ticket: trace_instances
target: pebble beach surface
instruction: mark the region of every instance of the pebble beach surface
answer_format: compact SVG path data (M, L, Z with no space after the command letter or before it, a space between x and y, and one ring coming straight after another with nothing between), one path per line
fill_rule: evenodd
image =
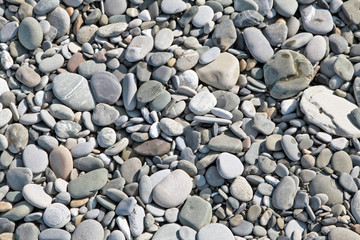
M75 0L0 0L0 240L243 240L249 239L276 240L360 240L360 0Z

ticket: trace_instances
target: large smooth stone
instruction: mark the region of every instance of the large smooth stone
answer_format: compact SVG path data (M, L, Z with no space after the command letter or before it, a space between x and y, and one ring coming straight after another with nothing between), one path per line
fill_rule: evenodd
M88 220L86 220L80 223L75 229L75 230L72 235L72 240L81 240L85 239L98 240L103 240L104 238L104 229L102 225L97 221L92 219Z
M76 178L70 181L68 185L68 191L71 195L72 198L76 199L83 198L91 196L97 191L101 189L107 183L108 177L108 172L105 168L101 168L101 169L94 170Z
M254 27L248 27L250 28L246 28L243 32L243 36L246 44L252 56L258 61L262 63L266 63L274 54L274 52L269 42L260 30Z
M349 101L334 94L333 95L333 91L324 86L313 86L304 91L302 98L300 102L300 108L303 113L308 121L314 124L330 134L341 136L348 138L356 138L360 137L360 130L354 125L349 116L352 110L356 109L357 105L354 104Z
M352 231L349 229L341 227L335 227L337 228L333 228L328 235L328 240L344 240L342 239L351 240L356 240L360 239L360 235L353 231Z
M336 204L342 204L343 202L343 194L334 179L333 179L329 176L320 173L316 175L316 176L310 183L309 187L310 193L313 196L319 193L327 194L328 198L327 205L332 206Z
M270 91L270 95L274 98L279 99L284 99L292 97L298 94L299 92L308 87L313 78L313 67L310 61L306 57L301 54L291 50L281 50L275 54L263 67L264 71L265 84Z
M195 68L200 80L205 83L216 88L223 90L228 90L232 88L236 83L238 79L240 72L239 62L237 58L231 54L227 53L221 53L214 61L206 65L198 64Z
M165 154L170 151L171 145L170 143L161 139L155 139L147 141L135 146L133 149L135 152L136 153L143 156L161 156Z
M178 169L171 173L160 182L156 186L153 190L153 200L160 206L166 208L170 208L175 207L179 205L184 202L190 193L192 188L192 180L186 172L182 170Z
M18 31L18 35L20 43L27 49L29 50L33 50L39 46L40 46L43 39L43 32L41 27L39 23L36 19L31 17L28 17L21 21Z
M290 177L289 176L285 176L276 187L272 194L272 203L275 208L282 210L286 210L290 209L293 205L294 204L294 200L297 190L296 184L294 180Z
M74 110L83 111L89 111L95 108L95 102L89 87L88 82L85 78L80 75L73 73L61 73L54 78L53 83L53 92L56 97L66 105Z
M152 37L146 36L136 36L131 42L128 46L125 53L125 58L130 62L134 62L138 61L142 59L153 49L154 41Z
M212 216L212 210L211 205L209 202L198 196L190 196L186 201L180 212L179 219L182 225L188 226L198 231L199 230L206 225L210 223Z

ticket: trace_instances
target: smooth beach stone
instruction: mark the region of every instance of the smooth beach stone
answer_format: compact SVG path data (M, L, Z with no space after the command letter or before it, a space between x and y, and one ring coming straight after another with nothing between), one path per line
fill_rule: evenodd
M184 130L184 128L181 124L174 120L169 118L164 118L160 120L159 125L160 128L166 135L171 136L178 136L182 134Z
M234 25L239 28L254 27L259 25L264 21L264 17L261 14L254 10L246 10L236 15L235 19L232 21L234 21Z
M275 208L282 210L287 210L291 208L293 206L296 193L297 190L295 181L290 177L289 176L285 176L285 177L281 179L280 183L277 185L272 194L272 203Z
M248 27L250 28L246 28L243 32L243 36L246 44L252 56L258 61L262 63L267 63L274 54L274 52L269 42L259 29L258 29L254 27Z
M62 229L52 228L48 228L44 230L39 234L39 240L51 240L55 239L70 240L71 238L71 234L67 231Z
M68 107L64 105L60 104L51 104L49 108L49 111L51 115L55 118L62 120L74 120L75 116L75 115L71 108Z
M87 78L91 78L95 73L102 72L106 71L106 64L104 63L95 62L94 60L89 60L79 64L78 69L79 74L84 77Z
M275 54L263 67L264 71L265 84L270 90L270 95L276 99L285 99L296 95L302 90L306 88L310 83L313 77L313 68L309 60L306 59L302 54L295 52L291 50L281 50Z
M39 237L40 232L37 226L33 223L22 223L24 224L19 225L16 230L15 233L15 238L18 239L22 239L26 238L29 240L38 240L38 235Z
M123 99L125 108L130 111L134 110L136 106L137 86L137 82L134 74L132 73L128 73L128 75L127 73L122 81L123 91L122 98L123 96Z
M74 160L74 165L77 170L88 172L97 169L103 168L104 166L104 164L101 159L94 157L90 156L86 156L84 157L78 158Z
M275 47L276 46L283 43L286 40L288 32L288 27L284 24L279 23L275 23L267 26L264 30L264 35L267 39L269 41L270 45Z
M152 139L139 144L134 146L133 150L138 154L144 156L161 156L165 154L170 151L171 145L170 143L164 140L160 139Z
M35 207L40 209L44 209L51 205L52 199L52 197L46 193L44 188L42 186L35 184L26 184L22 190L23 197L26 199L27 203L28 202Z
M77 137L77 135L81 130L81 125L77 123L70 121L64 120L60 120L62 121L57 122L54 128L55 130L56 135L61 138L64 138Z
M315 36L310 40L306 46L304 54L309 61L313 63L317 62L321 60L322 60L326 53L326 41L324 37L318 35L316 36Z
M155 233L152 238L152 240L161 240L165 239L170 240L179 240L178 236L178 232L181 227L180 225L175 223L170 223L172 224L165 224L158 229Z
M228 153L221 153L218 157L216 163L218 172L223 178L227 179L231 179L241 175L244 171L244 167L242 163L239 158L232 154Z
M53 228L61 228L65 226L70 220L71 218L70 211L64 204L60 203L53 203L46 208L43 214L43 219L46 225Z
M73 159L71 153L67 148L63 146L58 146L60 147L55 147L50 153L49 158L50 166L52 170L58 178L63 178L61 179L67 180L73 168Z
M173 31L168 28L162 28L155 36L154 43L154 47L159 50L162 51L168 49L171 45L173 43L174 37Z
M25 65L17 69L15 76L17 80L28 87L33 87L37 86L41 82L41 78L39 74L37 73L31 68Z
M86 79L80 75L73 73L62 73L57 75L53 81L53 87L52 89L55 96L61 101L65 104L72 109L80 111L89 111L95 108L95 102Z
M351 201L351 212L358 223L360 220L360 191L357 191L353 197Z
M103 127L99 133L98 133L97 137L97 141L100 146L104 148L107 148L115 144L116 142L116 133L114 129L107 127L104 128Z
M119 98L121 94L122 90L122 88L116 77L116 76L109 72L99 72L97 73L96 73L91 77L90 84L93 95L97 102L101 103L114 104Z
M236 32L236 30L233 21L230 20L230 19L222 21L219 25L217 25L212 36L212 39L215 45L215 46L219 47L222 51L225 51L235 43L237 37Z
M200 229L197 235L197 239L200 240L215 240L219 239L228 240L232 240L235 238L234 237L230 229L224 225L222 224L217 223L213 223L213 224L206 225L206 226Z
M29 184L32 181L33 175L32 171L28 168L22 167L16 167L9 169L9 170L6 175L6 178L7 182L11 189L21 191L25 185Z
M340 35L336 34L333 34L329 36L329 42L330 48L333 52L337 54L341 54L345 52L347 47L348 47L348 43L345 38ZM351 52L350 53L351 55Z
M241 12L247 10L253 10L257 11L259 10L259 6L258 5L255 1L251 0L235 0L234 3L234 7L235 11L237 11Z
M82 44L90 42L95 38L95 35L98 29L99 28L95 25L94 24L90 25L87 25L82 27L77 31L76 35L76 39L79 44Z
M90 219L82 222L75 228L75 230L72 235L72 240L92 239L93 240L103 240L104 238L104 231L103 227L99 222L95 220Z
M13 116L12 117L12 113L10 109L6 108L1 110L0 111L0 125L1 129L3 127L11 121ZM3 93L2 96L4 95Z
M210 112L210 110L216 106L217 101L214 95L208 92L204 91L197 94L192 98L189 104L189 108L194 114L199 115L203 115L209 112Z
M187 71L182 72L178 75L180 83L180 86L185 86L189 87L193 89L196 89L198 86L198 81L199 83L198 77L195 71L191 70L185 70Z
M285 17L290 17L294 15L297 10L298 6L298 2L295 0L289 0L291 1L283 0L274 0L274 7L276 11L276 12Z
M266 138L265 145L267 150L272 151L281 151L282 149L281 141L282 139L282 135L278 134L272 134Z
M250 184L248 182L244 177L241 176L237 176L234 181L231 185L230 188L230 192L232 196L240 201L244 201L245 202L250 201L253 197L253 191Z
M194 16L192 20L192 24L196 27L200 28L204 27L205 24L213 19L214 13L213 9L211 7L204 5L203 6L199 6L198 9L197 13Z
M299 161L301 157L301 154L298 147L298 144L295 138L290 135L284 135L281 140L282 149L283 149L287 157L292 161Z
M109 25L101 26L96 32L98 36L103 37L111 37L120 35L123 32L127 29L128 25L126 22L116 22L118 23L107 24Z
M336 74L344 80L346 81L350 81L352 78L354 74L354 68L351 62L342 55L339 55L334 63L334 70Z
M35 145L33 144L29 144L31 145L27 145L23 152L23 160L24 166L30 168L34 174L38 174L44 172L49 163L48 156L47 152Z
M187 9L186 3L181 0L163 0L161 3L161 10L166 14L174 14L179 13Z
M70 181L68 185L68 190L71 195L72 198L77 199L88 197L92 196L95 192L101 189L106 183L108 179L108 175L107 177L108 172L105 168L101 168L101 169L94 170L76 178Z
M201 81L209 85L222 90L228 90L232 88L236 83L240 74L239 62L237 58L231 54L227 53L221 53L214 61L206 65L197 65L195 68L200 80Z
M59 4L59 0L40 0L35 6L33 10L35 14L40 15L44 15L49 12L55 9Z
M147 56L147 60L148 64L149 64L155 67L159 67L165 64L174 56L172 53L166 52L154 52L156 53L151 53Z
M190 196L186 201L180 212L179 216L179 220L182 225L188 226L198 231L199 230L203 227L209 224L211 220L212 214L211 204L209 202L198 196Z
M241 140L238 138L233 137L225 134L222 134L212 138L211 139L209 142L208 146L211 150L221 152L228 152L236 154L242 151L243 147Z
M25 201L22 201L15 204L12 209L3 214L1 217L4 218L8 219L12 221L18 221L22 219L33 211L34 207L29 203Z
M180 169L177 169L164 178L162 181L157 184L153 190L153 200L160 206L167 208L175 207L183 203L190 193L192 188L192 180L186 172Z
M210 63L216 59L220 54L221 52L220 48L216 47L213 47L211 48L200 55L199 62L199 63L204 65Z
M285 49L289 49L296 50L304 46L313 38L313 34L307 32L303 32L295 35L283 42L284 43L280 46Z
M75 158L82 157L86 156L90 154L94 148L94 144L91 142L81 142L83 143L78 143L78 144L72 147L71 152L73 157Z
M127 1L125 0L107 0L104 5L106 15L109 17L116 15L120 15L124 13L126 11L127 7Z
M355 240L359 239L360 235L357 233L347 228L340 227L336 227L332 229L328 235L328 239L331 240L339 240L344 239L351 240Z
M306 31L311 33L316 34L324 35L330 32L333 28L333 21L331 13L328 10L320 8L318 5L314 4L315 5L304 5L300 6L300 13L302 18L303 26Z
M339 187L335 182L336 181L329 176L328 176L322 173L320 173L316 175L316 176L310 183L309 187L310 193L313 196L320 193L326 194L328 197L327 205L332 206L336 204L342 204L343 202L343 194Z
M23 125L16 123L15 123L8 126L5 132L5 136L8 142L8 150L13 153L18 153L24 149L27 145L29 139L29 135L28 131Z
M152 37L146 36L136 36L131 42L128 46L125 53L125 58L130 62L136 62L142 59L152 50L154 45L154 41Z
M353 164L350 156L349 155L349 154L344 151L336 151L332 156L331 161L332 169L337 173L344 173L342 172L349 173L353 168Z
M145 103L151 102L152 101L158 96L161 94L164 87L163 86L160 82L153 80L151 80L146 82L141 85L137 92L136 98L138 102Z
M120 115L120 113L113 107L107 104L103 103L100 103L96 105L93 111L93 113L91 117L93 123L99 126L107 126L115 122L115 121Z
M236 226L231 228L232 232L236 235L241 236L246 236L251 234L253 230L254 226L252 223L245 220L241 220L241 222Z
M353 124L348 116L349 113L357 107L356 105L345 99L337 96L333 94L333 91L324 86L314 86L305 90L302 96L300 103L300 109L304 114L307 121L311 122L325 131L330 134L341 136L349 138L354 137L360 137L360 130ZM340 108L335 106L343 106Z
M15 37L18 32L19 24L18 22L14 21L10 22L7 22L5 26L1 28L0 33L0 41L2 42L6 42L10 40Z
M59 38L69 33L70 29L70 19L69 15L66 11L66 10L60 7L57 7L47 15L47 20L51 25L57 29L57 33L56 37Z
M19 26L18 33L19 40L24 47L29 50L33 50L39 46L41 45L43 38L43 32L41 27L38 21L32 17L28 17L21 21L21 22Z

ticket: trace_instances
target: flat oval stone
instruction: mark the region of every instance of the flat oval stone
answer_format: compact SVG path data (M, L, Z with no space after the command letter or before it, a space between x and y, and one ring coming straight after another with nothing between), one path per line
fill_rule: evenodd
M315 4L316 5L304 5L300 6L300 13L302 18L304 29L308 32L315 34L325 35L330 32L333 28L333 20L330 11L323 9L319 7Z
M24 166L30 168L34 174L38 174L45 171L45 170L49 163L48 156L47 152L43 150L37 146L33 144L27 145L23 152L23 158Z
M121 94L122 90L121 86L116 77L112 73L108 72L99 72L97 73L96 73L91 77L90 84L92 92L97 102L101 103L114 104L119 98Z
M164 178L161 182L157 184L153 190L153 200L160 206L167 208L175 207L183 203L190 193L192 188L192 180L186 172L182 170L177 169Z
M10 122L13 116L12 117L12 113L10 109L6 108L1 110L0 111L0 125L1 129L3 127Z
M241 140L238 138L233 137L225 134L220 134L222 135L219 135L210 139L208 146L211 150L221 152L228 152L236 154L237 153L241 152L243 148Z
M48 228L44 230L39 234L39 240L51 240L56 239L69 240L71 239L71 235L68 231L61 229L52 228Z
M80 131L81 129L81 125L72 121L62 120L58 122L57 122L54 128L55 130L56 135L61 138L77 137L77 135Z
M192 20L192 23L195 27L202 28L205 24L213 19L214 13L213 9L211 7L204 5L198 7L198 11L195 15Z
M178 236L178 232L181 227L180 225L175 223L170 223L172 224L166 224L160 227L153 236L152 239L153 240L161 240L165 239L170 240L176 240L180 239L176 236Z
M244 167L242 163L239 158L232 154L228 153L221 153L218 157L216 163L218 172L223 178L227 179L231 179L241 175L244 171Z
M243 36L246 44L252 56L258 61L262 63L266 63L274 54L274 52L269 42L265 37L260 30L254 27L248 27L250 28L246 28L243 32Z
M132 39L131 43L128 46L125 53L125 58L130 62L134 62L138 61L142 59L153 49L154 41L152 37L146 36L136 36L136 37Z
M22 125L17 123L8 126L5 133L5 137L7 138L8 144L8 150L13 153L18 153L23 150L26 146L28 142L29 136L28 130Z
M46 208L43 214L43 219L45 224L50 227L55 228L61 228L65 226L66 224L70 222L71 216L70 211L64 204L60 203L53 203Z
M107 37L111 37L120 35L121 33L125 31L128 26L129 25L125 22L116 22L118 23L114 23L102 26L97 30L97 35L107 38Z
M301 157L301 154L298 147L298 144L295 138L290 135L284 135L281 140L281 144L282 148L286 154L286 155L290 160L295 161L299 161Z
M234 236L229 228L222 224L217 223L213 223L213 224L206 225L205 227L201 228L197 234L197 239L200 240L215 240L219 239L226 240L233 240L234 238Z
M69 182L68 187L68 191L71 195L72 198L77 199L88 197L92 196L95 192L101 189L107 183L108 177L108 171L104 168L100 168L102 169L97 169L87 173L74 179Z
M204 65L210 63L216 59L220 54L221 52L220 48L216 47L213 47L211 48L202 54L201 54L199 59L199 63Z
M78 69L79 74L84 77L89 78L93 77L91 76L98 72L102 72L106 71L106 63L96 62L93 60L89 60L79 64Z
M240 74L239 62L237 58L231 54L225 52L220 54L214 61L206 65L197 65L195 68L200 80L201 81L209 85L217 88L223 90L228 90L232 88L236 83Z
M52 199L52 197L46 193L44 188L42 186L35 184L26 184L22 190L23 197L26 199L27 203L28 202L35 207L40 209L44 209L51 205Z
M35 6L33 10L35 14L40 15L44 15L53 10L59 5L59 0L40 0Z
M244 202L250 201L253 197L253 192L252 188L248 182L244 177L240 176L238 176L238 178L237 176L232 184L231 183L230 189L231 195L237 199L241 201L246 201Z
M198 196L190 196L186 201L180 212L179 217L179 219L182 225L188 226L198 231L199 230L210 223L212 215L212 212L211 205L209 202Z
M23 66L21 66L16 72L15 76L18 81L25 85L29 87L33 87L37 86L41 82L41 78L39 74L37 73L31 68L25 65Z
M88 172L97 169L103 168L104 166L104 164L101 159L95 157L89 156L84 157L78 158L74 160L74 165L77 170Z
M69 15L66 11L66 10L60 7L58 7L56 8L48 14L47 19L47 20L51 25L57 29L57 33L56 37L59 38L69 33L70 29L70 19Z
M53 81L53 92L56 97L65 104L71 108L75 110L82 111L89 111L95 108L95 102L86 79L80 75L72 73L62 73L57 75Z
M125 0L107 0L104 5L105 11L107 16L112 17L110 16L119 15L123 14L126 11L127 7L127 1Z
M242 220L239 225L236 226L231 228L232 232L236 235L241 236L246 236L251 234L253 230L254 226L252 223L245 220Z
M232 20L228 19L223 21L219 24L217 26L214 31L212 35L212 39L215 45L216 46L223 51L225 51L234 44L237 38L236 30ZM205 64L200 61L199 62L203 64Z
M343 151L337 151L332 155L331 162L332 169L337 173L344 173L342 172L349 173L353 168L353 164L351 158L347 152Z
M163 85L158 81L152 80L146 82L141 85L137 92L137 97L136 95L137 101L138 101L142 103L147 103L152 101L161 93L163 89Z
M159 125L161 130L167 135L170 136L178 136L182 134L184 130L184 128L181 124L174 120L169 118L162 118L160 121Z
M33 211L34 207L29 203L25 201L21 201L21 202L15 204L12 209L5 213L0 217L5 218L6 218L12 221L18 221L22 219Z
M30 240L38 240L38 235L39 237L40 232L37 226L33 223L24 223L20 225L19 225L16 230L15 233L15 238L19 239L23 239L26 238Z
M334 70L336 74L344 80L346 81L350 81L352 78L354 74L354 68L352 63L346 58L342 55L339 55L334 63Z
M36 19L31 17L26 17L28 18L23 19L20 24L19 26L18 33L19 40L24 47L29 50L33 50L39 46L41 45L43 38L43 32L41 27L39 23Z
M154 44L155 48L161 51L168 49L171 45L174 39L174 36L173 31L168 28L163 28L155 35L155 39Z
M273 192L272 197L272 203L275 208L282 210L287 210L291 208L293 206L296 193L297 192L296 185L295 181L290 177L289 176L285 176L276 187Z
M195 95L191 100L189 104L189 108L194 114L199 115L203 115L209 112L210 112L210 110L216 106L217 102L217 101L214 95L206 91L204 91Z
M315 36L310 40L306 46L304 55L305 55L308 60L313 63L320 61L325 56L326 52L326 41L324 37L318 35L316 36Z
M102 226L98 221L90 219L91 220L86 220L80 223L75 229L75 230L72 235L72 240L92 239L93 240L103 240L104 238L104 230Z
M183 11L186 10L187 7L185 3L181 0L165 0L161 2L161 9L164 13L169 14L175 14Z

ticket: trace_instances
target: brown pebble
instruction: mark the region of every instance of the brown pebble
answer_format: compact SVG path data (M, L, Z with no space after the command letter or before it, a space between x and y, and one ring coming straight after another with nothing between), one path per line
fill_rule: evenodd
M280 18L274 23L276 23L285 24L286 26L286 21L284 19Z
M77 227L81 222L84 217L84 214L80 214L76 216L75 221L75 226Z
M241 72L245 71L247 64L245 60L243 59L242 58L239 62L240 66L240 72Z
M84 22L83 18L82 20L82 16L83 15L79 14L76 19L73 26L73 31L74 35L76 35L78 31Z
M70 18L72 16L74 12L74 8L73 7L69 7L65 9L69 16Z
M167 63L167 64L169 67L173 67L175 65L176 61L176 59L175 58L171 58Z
M243 216L240 214L238 214L236 215L230 219L230 225L234 227L234 226L238 226L243 220Z
M1 233L0 236L0 240L14 240L15 238L14 234L12 233L4 232L6 233Z
M251 144L251 139L248 135L243 141L242 143L243 145L243 150L248 150L250 148Z
M277 224L280 229L284 229L284 220L281 218L277 218Z
M69 72L76 72L79 65L84 62L86 61L82 53L78 52L77 52L70 58L67 64L67 68Z
M256 66L257 62L255 59L247 59L246 61L247 65L246 67L246 71L250 71L252 69Z
M108 24L108 17L104 14L103 14L100 19L99 22L100 26L103 26Z
M69 177L70 173L73 168L73 160L71 152L66 148L64 146L60 146L55 148L51 151L49 158L50 160L50 164L51 168L57 177L62 178L66 181Z
M80 199L72 200L70 203L70 207L74 208L78 208L86 204L89 200L89 198L82 198L84 199Z
M1 213L6 212L12 209L12 204L8 202L2 202L4 201L0 202L0 211Z
M127 38L123 39L123 43L128 44L132 43L131 42L131 40L128 36Z

